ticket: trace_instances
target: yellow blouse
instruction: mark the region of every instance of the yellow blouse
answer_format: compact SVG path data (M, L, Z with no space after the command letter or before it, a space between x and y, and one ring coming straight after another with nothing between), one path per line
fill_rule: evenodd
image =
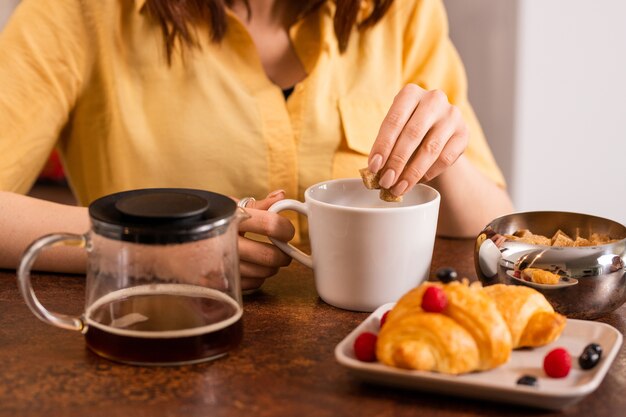
M233 196L263 197L272 190L285 189L288 197L301 198L306 187L329 178L357 176L395 94L407 83L414 82L427 89L441 88L462 111L472 131L466 157L497 184L505 184L467 99L465 71L448 36L446 14L440 0L396 0L384 19L373 28L352 34L346 53L340 55L333 29L334 4L331 0L289 29L293 45L308 74L287 100L265 74L254 44L242 23L229 11L227 35L220 44L210 42L207 30L200 30L201 48L175 50L171 66L167 64L160 27L140 10L146 0L56 0L52 6L37 0L23 0L0 37L0 189L27 193L52 149L58 146L72 189L82 205L110 192L145 187L188 187L206 189Z

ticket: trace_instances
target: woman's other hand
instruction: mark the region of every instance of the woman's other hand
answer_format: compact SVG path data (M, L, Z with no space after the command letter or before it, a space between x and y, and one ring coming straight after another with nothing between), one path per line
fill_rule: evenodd
M262 242L245 237L245 233L249 232L259 235L275 238L282 241L289 241L294 237L295 231L294 227L290 221L276 213L268 212L267 209L276 202L285 198L284 191L280 190L270 193L264 200L252 201L247 203L245 210L251 217L240 224L238 243L240 262L240 271L242 279L242 290L258 289L266 279L276 274L280 268L290 264L291 258L271 243Z
M408 84L397 94L383 122L371 151L368 163L369 169L374 173L381 172L380 185L391 190L392 194L401 196L411 189L416 183L429 181L436 177L455 162L468 146L469 130L458 108L450 104L445 93L439 90L427 91L414 84Z

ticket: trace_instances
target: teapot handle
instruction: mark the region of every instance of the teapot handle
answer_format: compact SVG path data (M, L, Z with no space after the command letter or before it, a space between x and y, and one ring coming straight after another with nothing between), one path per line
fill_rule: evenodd
M87 243L87 239L86 235L61 233L46 235L33 242L26 250L23 255L18 270L18 284L23 297L27 305L36 317L45 322L61 328L72 330L81 331L86 327L83 321L80 317L51 312L42 305L37 298L32 287L30 274L32 266L40 252L47 247L60 245L86 247Z
M283 242L274 238L270 237L271 242L292 258L298 261L309 268L313 268L313 260L312 256L306 254L291 244L286 242ZM285 200L281 200L273 204L267 211L277 213L284 210L293 210L308 217L308 209L305 203L296 200L286 199Z

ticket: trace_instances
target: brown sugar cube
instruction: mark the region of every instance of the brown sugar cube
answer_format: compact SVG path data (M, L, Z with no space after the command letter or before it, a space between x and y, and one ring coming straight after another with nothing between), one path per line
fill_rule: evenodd
M593 244L594 246L596 245L600 245L605 244L610 242L610 238L608 235L599 233L592 233L589 239Z
M391 193L390 190L381 188L379 196L381 200L388 202L400 202L403 200L402 196L396 196Z
M550 246L551 244L551 240L548 238L544 236L540 235L534 235L533 238L535 244L542 245Z
M517 230L514 234L514 236L521 238L533 236L533 233L529 231L531 230L525 229L519 229L521 230Z
M380 177L380 173L374 174L367 168L358 169L364 184L367 189L380 189L379 181Z
M400 202L403 200L401 196L396 196L391 193L389 189L382 189L379 184L380 173L374 174L367 168L358 169L364 184L367 189L380 189L379 198L384 201L389 202Z
M590 240L583 238L579 236L576 239L573 246L576 247L580 247L593 246L594 244Z
M538 284L547 284L551 285L558 284L560 280L560 276L551 272L540 269L534 268L527 268L522 271L522 278L526 280L531 281Z
M551 240L551 242L552 246L563 247L570 247L574 246L574 240L561 230L559 229L553 236Z
M540 235L531 235L519 239L518 242L521 242L536 245L540 245L551 246L551 240L548 238L544 236Z

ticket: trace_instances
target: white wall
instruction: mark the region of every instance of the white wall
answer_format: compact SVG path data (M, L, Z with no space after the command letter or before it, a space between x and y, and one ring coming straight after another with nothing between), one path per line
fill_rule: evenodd
M470 86L470 97L508 182L517 210L557 210L582 212L608 217L626 224L626 184L623 165L626 155L626 0L445 0L449 15L452 37L466 64Z
M518 208L523 210L548 209L576 211L600 215L626 223L626 187L624 162L626 157L626 3L622 0L524 0L520 2L518 49L517 88L515 119L514 164L513 191Z

